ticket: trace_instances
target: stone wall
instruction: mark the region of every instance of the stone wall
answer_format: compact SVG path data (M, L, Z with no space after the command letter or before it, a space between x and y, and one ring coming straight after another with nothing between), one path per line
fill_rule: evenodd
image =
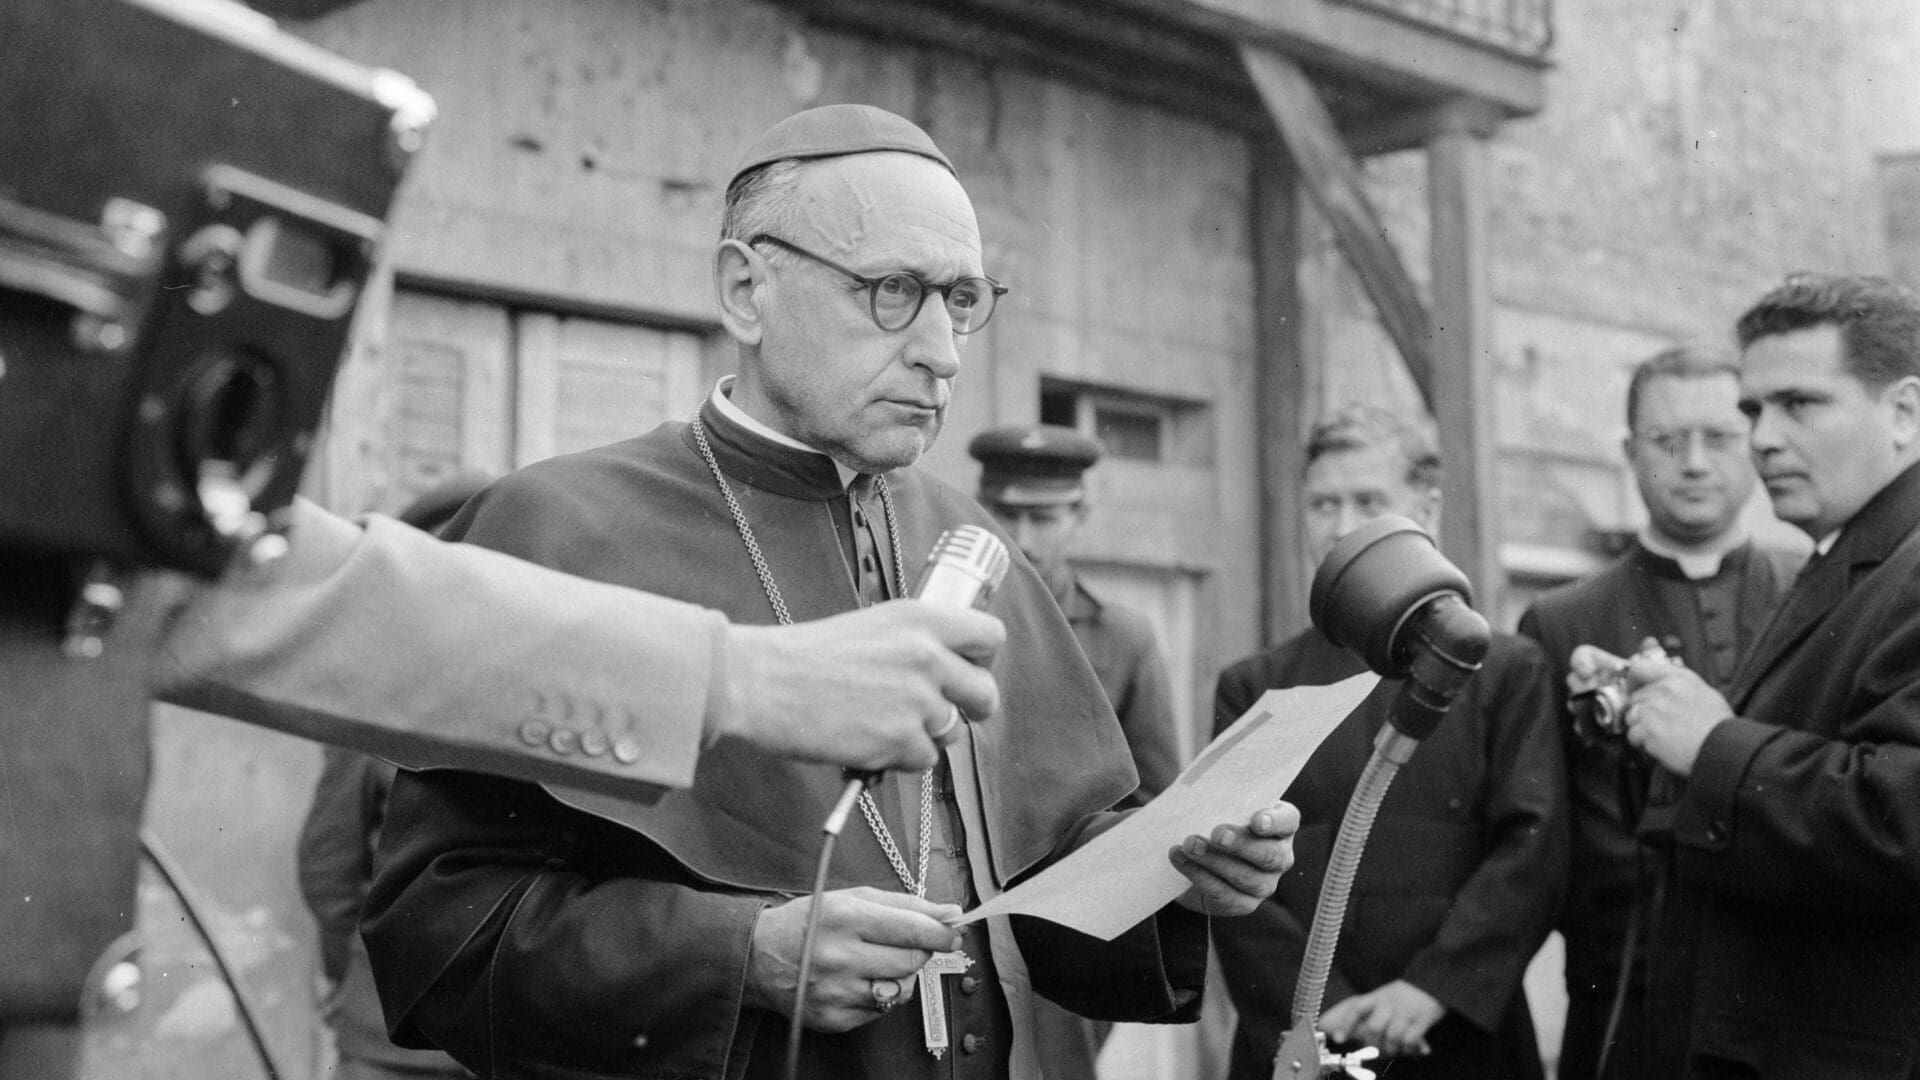
M1517 583L1504 605L1513 616L1532 585L1577 569L1600 532L1637 528L1641 512L1619 455L1627 370L1652 351L1682 341L1728 345L1732 321L1749 302L1791 270L1810 269L1877 271L1920 264L1920 255L1890 255L1888 227L1919 220L1912 194L1920 185L1899 155L1920 149L1920 85L1909 68L1920 39L1920 11L1901 0L1612 0L1558 5L1546 110L1505 127L1491 143L1498 440L1505 550ZM1393 402L1414 408L1418 400L1336 253L1323 241L1307 251L1321 352L1329 361L1319 396L1329 406L1387 386ZM1367 162L1372 192L1415 276L1427 275L1424 156L1412 151ZM1752 510L1757 527L1792 542L1760 504ZM1909 192L1906 217L1898 217L1882 190Z

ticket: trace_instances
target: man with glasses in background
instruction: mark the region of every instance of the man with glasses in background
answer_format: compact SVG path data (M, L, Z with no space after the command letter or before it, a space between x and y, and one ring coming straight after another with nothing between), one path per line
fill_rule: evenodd
M1665 1080L1679 1075L1684 1045L1673 1046L1670 1034L1685 1027L1646 1015L1647 979L1684 983L1691 977L1692 915L1674 909L1667 891L1669 860L1662 807L1647 805L1654 771L1646 756L1627 748L1620 730L1604 731L1587 703L1577 715L1566 708L1572 692L1589 688L1603 669L1652 640L1725 692L1733 672L1797 570L1798 556L1755 546L1741 518L1757 479L1748 457L1748 420L1739 412L1739 371L1730 358L1696 348L1673 348L1637 364L1628 384L1624 449L1647 513L1647 522L1624 555L1584 580L1542 594L1520 623L1520 632L1539 640L1554 667L1559 716L1573 724L1566 740L1573 832L1568 898L1558 926L1567 941L1565 981L1570 1001L1557 1074L1564 1080Z
M385 1009L399 1042L434 1041L482 1076L780 1076L809 912L820 910L797 1072L804 1078L1037 1077L1033 994L1099 1019L1185 1021L1197 1016L1206 962L1206 916L1251 911L1290 863L1295 813L1281 804L1187 840L1168 857L1193 888L1110 943L1023 916L950 927L964 909L1061 857L1114 819L1105 813L1139 783L1114 713L1044 581L1017 559L991 600L1009 635L995 669L1003 710L979 726L953 721L933 732L949 749L935 768L879 780L839 839L827 892L810 899L824 820L844 787L840 773L723 742L707 749L692 787L645 806L448 771L397 780L364 929ZM977 219L949 161L919 127L873 107L841 104L799 112L757 139L729 184L712 269L721 323L738 348L738 374L721 382L689 423L523 468L469 502L446 533L588 578L639 586L714 608L738 623L801 621L907 596L922 560L945 529L992 520L970 497L911 467L942 428L965 337L985 327L1005 289L983 275Z

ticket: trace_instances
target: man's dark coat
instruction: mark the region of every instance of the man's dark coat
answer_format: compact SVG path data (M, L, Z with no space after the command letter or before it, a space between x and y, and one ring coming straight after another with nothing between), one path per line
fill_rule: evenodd
M782 759L731 739L707 748L693 786L645 805L446 771L398 778L364 929L396 1041L418 1043L424 1034L481 1075L573 1079L777 1076L786 1020L742 1001L753 927L761 909L810 890L823 820L843 786L838 769ZM593 579L645 589L718 609L739 623L773 623L774 615L725 503L685 424L666 424L637 439L542 462L509 476L468 504L447 534ZM1004 708L948 752L969 748L991 866L983 868L999 888L1042 865L1138 784L1116 719L1050 593L1024 560L1016 560L990 609L1006 623L1009 643L994 666ZM843 542L853 508L829 458L776 444L727 419L709 402L700 418L796 622L855 609L860 601ZM1204 975L1205 937L1199 917L1174 905L1110 943L1019 916L1012 923L1036 991L1087 1016L1131 1020L1192 1020ZM803 1078L909 1077L952 1069L965 1078L1007 1075L1009 1006L995 979L980 922L966 930L981 987L949 996L957 1049L938 1063L922 1048L918 1009L902 1009L843 1036L811 1032L803 1043ZM904 558L918 559L947 527L991 521L975 501L912 468L888 475ZM855 823L835 850L831 887L901 888L891 866L865 825ZM914 838L890 778L875 797L894 837ZM881 517L880 499L864 497L865 516Z
M1742 666L1729 699L1737 716L1710 732L1679 803L1675 826L1680 886L1705 906L1692 1040L1694 1055L1739 1060L1766 1078L1910 1078L1920 1073L1920 465L1892 481L1844 526L1831 550L1809 563Z
M1631 769L1623 780L1623 765L1645 762L1618 738L1582 739L1570 731L1562 737L1568 762L1571 840L1567 899L1558 926L1566 941L1566 983L1571 994L1559 1075L1577 1080L1594 1076L1617 986L1623 943L1638 898L1641 924L1652 918L1657 876L1667 873L1664 844L1643 851L1621 797L1622 782L1646 791L1651 767ZM1573 648L1587 643L1619 656L1631 656L1648 636L1666 643L1678 638L1685 663L1705 672L1708 619L1729 619L1732 633L1724 636L1740 654L1750 649L1799 567L1799 556L1745 544L1725 554L1714 581L1730 579L1731 607L1701 610L1678 563L1635 542L1627 553L1585 579L1543 593L1521 619L1518 632L1539 642L1548 660L1557 721L1569 726L1565 677ZM1671 1012L1648 1018L1643 978L1678 980L1667 995L1690 992L1694 972L1691 915L1662 902L1666 928L1642 933L1638 951L1645 974L1636 973L1609 1059L1609 1080L1672 1080L1685 1049L1684 1029ZM1732 676L1732 657L1719 669Z

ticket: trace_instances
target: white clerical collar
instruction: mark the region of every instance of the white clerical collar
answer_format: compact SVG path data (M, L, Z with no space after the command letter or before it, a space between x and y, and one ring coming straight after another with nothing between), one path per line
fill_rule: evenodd
M733 422L762 437L784 446L828 457L833 463L842 488L848 487L860 474L812 447L774 429L751 416L730 401L730 391L736 376L726 375L719 379L712 392L711 399L718 411Z
M1735 528L1714 541L1710 549L1683 550L1658 537L1649 529L1642 529L1638 538L1642 546L1652 553L1671 560L1680 567L1684 576L1693 581L1703 580L1717 575L1727 554L1746 543L1749 537L1744 529Z

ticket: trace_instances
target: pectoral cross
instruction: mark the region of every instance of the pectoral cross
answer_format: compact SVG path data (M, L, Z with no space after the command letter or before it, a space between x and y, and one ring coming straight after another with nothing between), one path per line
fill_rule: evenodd
M963 951L936 952L920 972L919 1000L921 1008L926 1050L937 1059L941 1058L950 1045L943 976L964 973L974 962Z

